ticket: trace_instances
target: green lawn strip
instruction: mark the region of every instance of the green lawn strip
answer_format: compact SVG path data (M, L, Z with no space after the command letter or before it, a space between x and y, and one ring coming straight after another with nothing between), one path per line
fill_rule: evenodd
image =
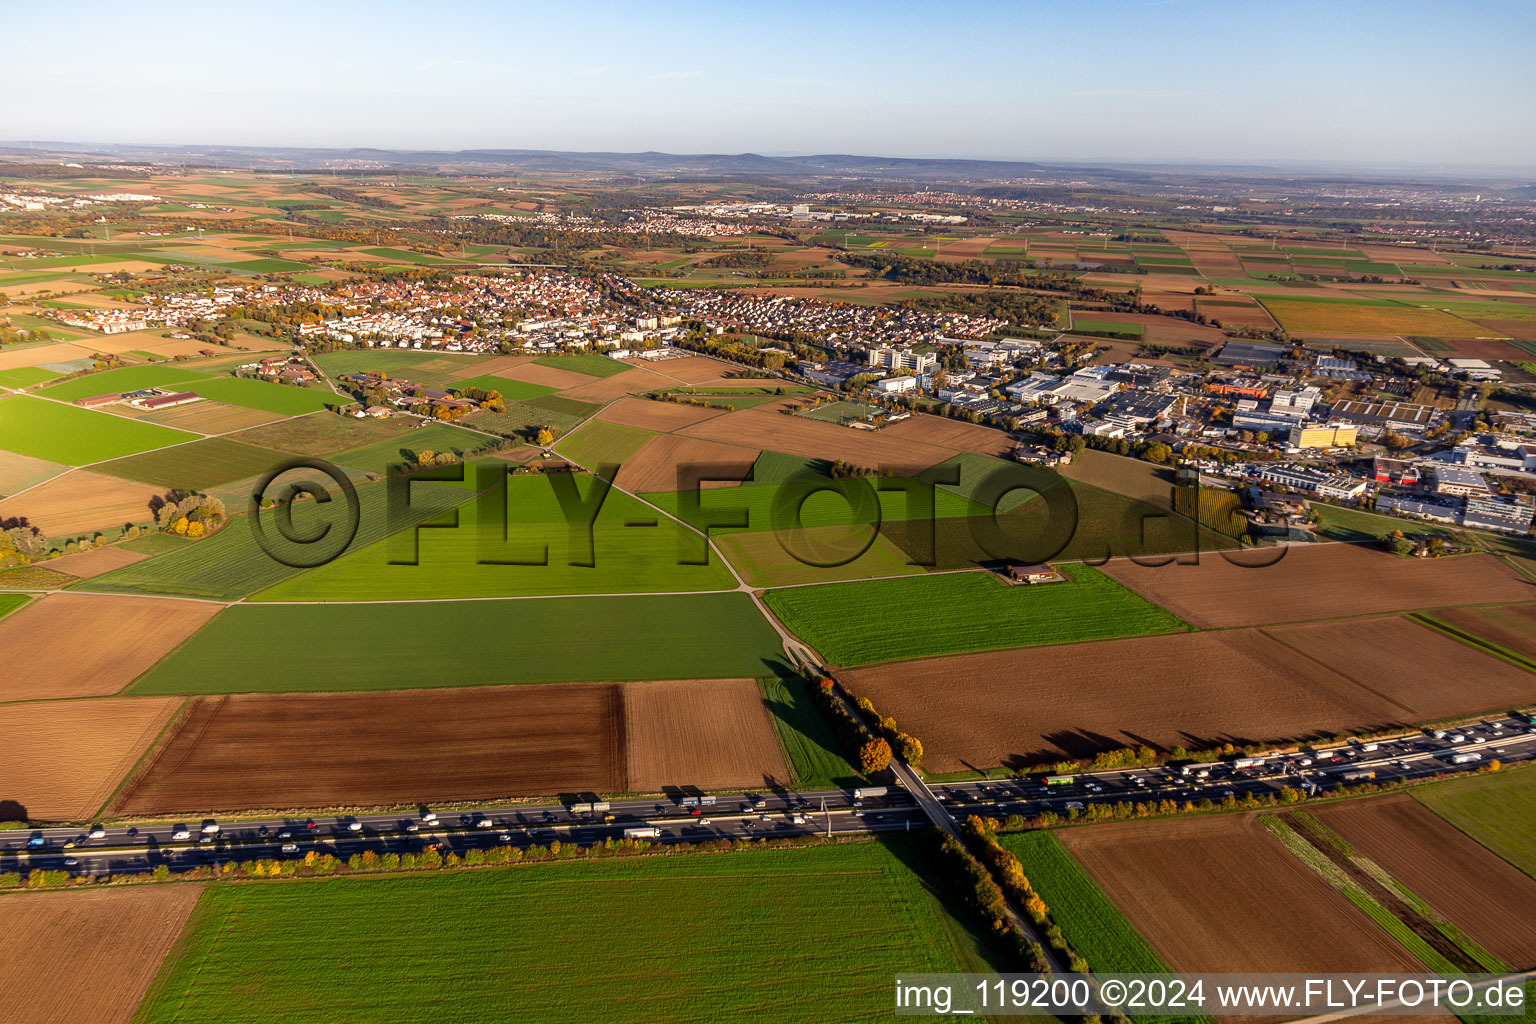
M1481 773L1437 782L1428 786L1414 787L1412 796L1454 827L1529 875L1536 879L1536 785L1529 770L1508 770L1496 773Z
M891 978L902 972L952 972L989 969L977 952L993 946L959 922L918 872L927 861L918 838L896 837L884 842L552 863L418 875L210 886L200 899L185 945L166 964L135 1018L141 1024L189 1020L257 1020L278 1014L286 1024L375 1024L429 1000L434 1018L459 1022L663 1020L684 1024L769 1018L785 1022L864 1021L889 1012ZM326 951L337 934L347 935L348 952Z
M785 669L781 641L745 594L564 598L517 601L439 601L372 604L237 604L227 609L134 684L134 694L384 690L429 687L656 679L756 677Z
M1429 970L1448 973L1461 973L1459 969L1383 906L1341 868L1304 838L1289 822L1279 815L1262 815L1259 820L1262 826L1299 860L1369 917ZM1306 827L1317 820L1313 817Z
M1530 671L1536 671L1536 661L1518 653L1456 628L1435 618L1431 614L1418 612L1407 615L1409 619L1495 657Z
M196 439L198 435L107 413L22 395L0 398L0 448L41 459L76 466L108 460Z
M609 489L596 508L599 483L591 475L536 475L513 476L459 510L457 526L404 532L288 580L255 596L254 600L367 600L640 593L731 590L737 583L719 558L708 551L703 538L621 490ZM557 487L574 487L565 500L582 505L567 513ZM505 471L505 464L491 463L486 467L492 474ZM469 471L478 480L479 467Z
M533 361L537 364L573 371L596 377L606 377L622 373L632 368L629 364L594 353L581 353L577 354L552 355L542 356Z
M1061 569L1069 580L1037 586L1012 586L985 572L968 572L768 590L765 601L781 623L837 666L850 666L947 654L1185 631L1192 627L1084 563ZM896 615L901 619L900 628L891 628Z
M195 541L178 541L177 546L164 546L148 537L131 543L158 548L150 558L82 582L77 589L121 593L161 594L227 600L237 599L304 571L276 561L259 544L246 509L230 507L231 522L210 537ZM359 518L357 531L348 550L357 550L389 535L406 524L390 520L386 483L358 486ZM408 523L422 522L468 500L465 490L439 485L412 483ZM293 511L295 536L314 533L333 520L326 518L327 509L314 502L301 502Z
M801 676L787 673L781 675L759 677L759 684L765 703L769 709L783 750L795 776L796 785L802 789L819 789L843 787L857 784L862 778L843 753L839 740L822 714L815 706L810 688L813 684Z
M1069 945L1087 960L1091 969L1099 973L1168 973L1169 966L1076 862L1053 833L1046 831L1034 831L998 836L999 843L1019 858L1022 870L1049 909L1051 919L1059 926ZM1138 1015L1132 1019L1149 1024L1178 1021L1209 1022L1209 1018Z

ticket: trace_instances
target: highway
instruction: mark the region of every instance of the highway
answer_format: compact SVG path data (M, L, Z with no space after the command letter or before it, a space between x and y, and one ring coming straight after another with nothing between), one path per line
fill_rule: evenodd
M410 812L219 821L217 832L203 833L204 819L155 824L0 831L0 872L58 868L82 875L139 873L164 864L174 871L233 860L301 857L310 849L344 858L363 851L415 852L437 842L456 853L505 844L522 847L553 842L589 844L623 836L625 829L652 826L659 831L653 842L673 843L711 840L919 830L930 826L930 816L899 786L881 795L856 799L853 791L770 791L726 794L678 793L659 798L610 799L606 810L576 811L568 804L442 810L433 820L426 807ZM1081 773L1069 778L1035 775L929 785L949 812L962 821L968 814L1032 816L1048 809L1064 815L1094 803L1136 800L1219 801L1229 794L1277 792L1282 785L1315 794L1355 781L1427 778L1436 774L1473 771L1496 759L1506 763L1536 759L1536 726L1516 718L1493 718L1448 730L1442 738L1424 733L1374 744L1338 745L1265 758L1260 766L1236 767L1233 762ZM1454 754L1479 754L1475 762L1451 763Z

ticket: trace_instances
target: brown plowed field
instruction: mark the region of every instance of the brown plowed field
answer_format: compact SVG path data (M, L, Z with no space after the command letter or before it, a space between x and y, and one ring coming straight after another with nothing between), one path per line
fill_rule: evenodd
M877 467L883 465L901 467L928 468L959 453L956 447L934 445L890 435L887 431L862 431L802 417L766 411L760 407L737 411L678 431L694 438L730 443L747 443L783 453L828 460L842 459L864 466Z
M1439 609L1431 613L1433 617L1455 628L1527 657L1536 658L1536 604Z
M1085 449L1074 457L1072 463L1060 470L1060 474L1070 479L1149 502L1163 508L1172 508L1173 471L1139 460L1090 449Z
M909 419L897 422L881 429L880 434L887 439L894 439L952 448L992 456L1003 456L1009 454L1015 446L1015 441L1005 432L964 421L935 416L915 414Z
M1285 550L1278 563L1260 568L1240 568L1219 555L1203 554L1198 565L1139 566L1128 560L1112 560L1103 569L1113 578L1197 626L1208 628L1310 620L1466 604L1518 602L1536 599L1536 585L1493 556L1480 554L1438 559L1401 559L1373 548L1346 544L1317 544L1238 554L1232 557L1259 562Z
M1439 340L1455 349L1455 358L1465 358L1491 360L1522 361L1530 359L1530 354L1508 342L1495 339L1461 338L1443 338Z
M1413 972L1423 967L1349 902L1262 830L1255 815L1225 815L1179 820L1096 825L1058 832L1066 847L1176 972Z
M245 429L285 418L282 414L204 400L196 403L171 409L145 417L149 421L176 428L208 434L218 434Z
M202 813L243 810L393 805L410 802L548 795L570 791L618 792L624 788L623 697L615 684L490 687L378 693L254 694L196 698L188 713L117 796L112 809L121 814Z
M1395 724L1409 720L1400 707L1255 629L1123 639L899 662L845 671L838 675L853 693L868 698L925 743L925 766L939 772L1090 757L1097 751L1145 743L1166 750L1178 744L1193 749L1230 741L1236 744L1307 737L1320 732Z
M57 342L49 345L20 347L7 351L0 352L0 370L87 359L93 355L93 349L71 342Z
M449 374L454 380L487 375L503 375L509 370L532 362L536 357L529 355L508 355L482 360L464 360L462 366Z
M726 414L723 410L647 399L622 398L595 415L596 419L621 425L663 432L669 432Z
M678 490L678 466L725 463L738 468L742 474L748 471L761 453L758 449L731 444L698 440L674 434L663 434L652 439L634 456L624 464L615 480L616 485L633 493L669 492Z
M136 562L147 559L147 555L120 547L100 547L50 560L46 564L46 568L80 578L91 578Z
M660 390L675 386L675 380L639 367L607 377L591 379L589 383L566 389L562 396L576 400L595 403L605 403L624 396Z
M1518 971L1536 965L1536 881L1456 829L1407 794L1395 794L1384 798L1327 805L1315 813L1358 851L1373 860L1478 943Z
M689 356L680 358L651 361L641 361L635 365L643 365L654 372L689 385L715 379L734 367L728 364L702 356Z
M222 606L205 602L54 592L0 621L0 651L5 652L5 670L0 675L0 701L105 695L118 692L206 623Z
M181 698L154 698L30 702L0 705L0 813L0 820L77 821L94 814L181 704Z
M1268 629L1261 631L1295 651L1333 669L1398 708L1407 721L1425 721L1510 707L1536 701L1536 675L1431 629L1399 616L1331 622Z
M790 778L771 719L755 680L749 679L632 682L623 684L629 789L638 792L657 792L672 786L722 787L739 786L787 785Z
M23 516L50 537L150 521L153 517L148 506L149 499L164 493L165 489L82 470L74 470L46 482L20 495L0 502L0 518Z
M202 891L198 884L136 886L102 891L16 893L0 898L0 992L5 993L5 1019L38 1024L128 1024L169 951L173 947Z

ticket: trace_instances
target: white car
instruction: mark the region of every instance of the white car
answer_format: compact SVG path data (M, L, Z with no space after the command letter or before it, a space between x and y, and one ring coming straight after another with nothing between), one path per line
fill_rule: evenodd
M348 823L347 830L353 832L361 832L363 829L363 824L359 821L353 821Z
M201 832L205 835L215 835L219 833L220 827L216 822L209 822L202 825Z
M298 844L291 842L282 844L280 850L284 853L294 853L298 851Z
M102 827L96 826L91 829L88 834L89 838L94 839L101 839L105 837L106 833Z
M190 839L191 832L186 827L179 827L171 833L171 840L185 840Z

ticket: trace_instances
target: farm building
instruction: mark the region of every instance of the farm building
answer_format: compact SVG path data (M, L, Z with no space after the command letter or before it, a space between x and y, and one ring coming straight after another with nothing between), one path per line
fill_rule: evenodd
M112 404L122 400L123 396L118 393L109 393L77 399L75 405L89 408L93 408Z
M202 400L199 395L191 392L178 392L159 394L134 400L131 404L144 409L153 410L169 408Z

